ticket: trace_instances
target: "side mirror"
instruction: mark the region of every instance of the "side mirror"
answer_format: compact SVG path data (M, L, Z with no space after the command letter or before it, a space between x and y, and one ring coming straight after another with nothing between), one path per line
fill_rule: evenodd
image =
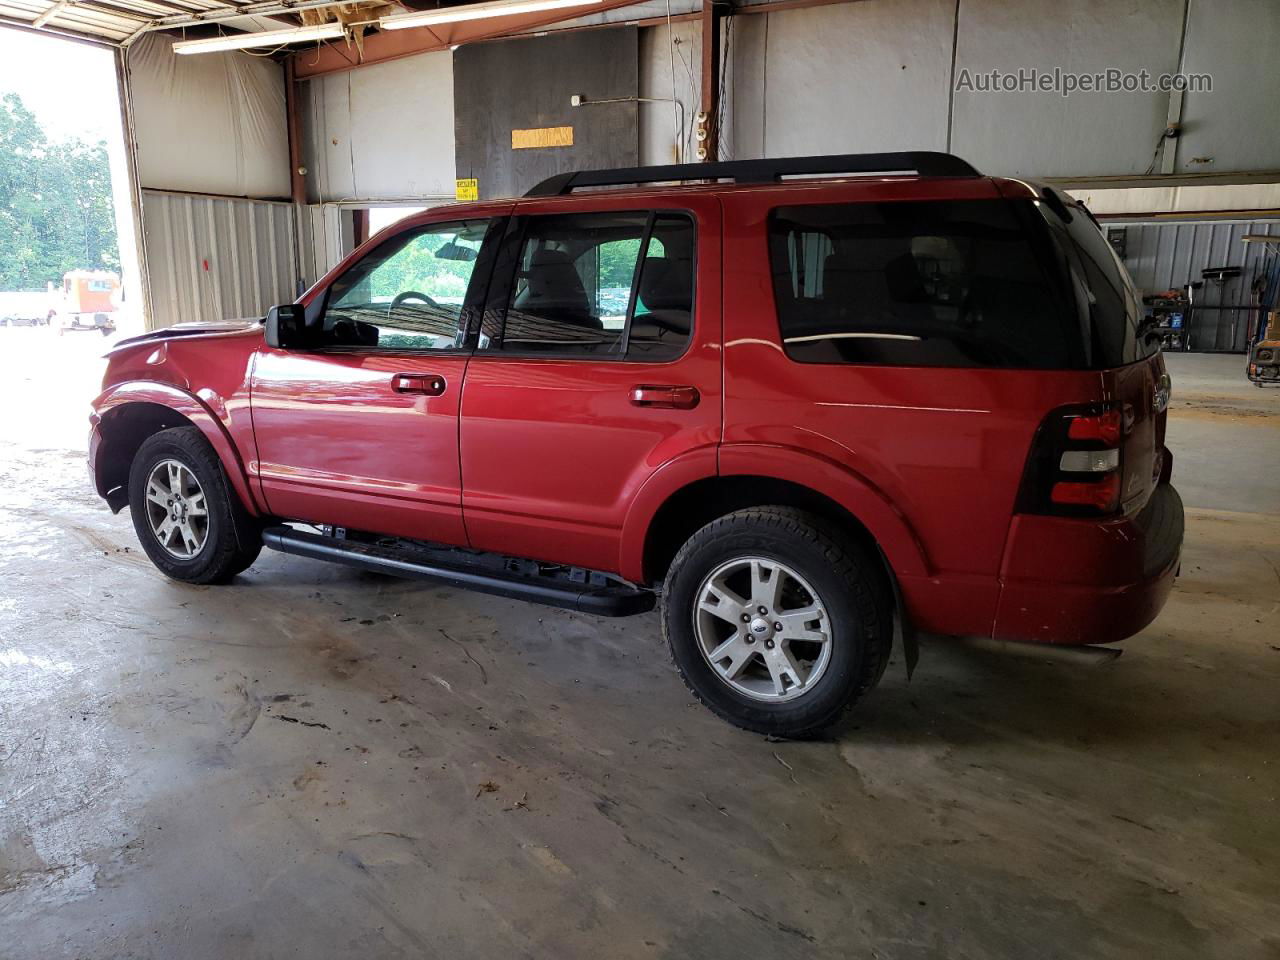
M306 337L304 308L298 304L284 304L271 307L267 313L265 320L265 341L268 346L283 349L294 349L305 345Z

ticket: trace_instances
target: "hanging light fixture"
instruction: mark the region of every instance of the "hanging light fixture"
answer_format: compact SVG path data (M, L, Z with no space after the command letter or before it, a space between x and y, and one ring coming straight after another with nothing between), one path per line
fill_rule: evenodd
M257 47L274 47L297 42L336 39L344 36L345 28L341 23L330 23L272 31L244 33L193 40L175 41L172 48L176 54L208 53Z

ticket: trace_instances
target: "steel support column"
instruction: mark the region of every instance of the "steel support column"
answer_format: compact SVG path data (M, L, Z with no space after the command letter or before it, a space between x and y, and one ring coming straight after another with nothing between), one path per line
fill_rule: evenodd
M298 106L298 84L295 58L287 57L284 61L284 73L287 135L290 170L290 195L293 206L291 214L293 246L293 293L299 297L306 287L303 264L303 221L307 211L306 178L302 148L300 117Z
M291 200L296 204L303 205L307 203L305 172L303 160L297 93L296 65L293 56L284 59L285 93L288 145L290 168Z

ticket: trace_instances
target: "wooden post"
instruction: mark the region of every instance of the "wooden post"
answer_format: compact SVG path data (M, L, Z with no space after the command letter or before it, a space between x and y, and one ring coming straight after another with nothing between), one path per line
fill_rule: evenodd
M715 162L719 157L718 143L719 135L718 124L720 84L720 17L716 9L714 0L703 0L700 16L701 30L701 94L700 109L696 119L696 156L700 161Z
M352 210L353 234L354 247L358 247L370 238L369 216L369 210L365 208L356 208Z

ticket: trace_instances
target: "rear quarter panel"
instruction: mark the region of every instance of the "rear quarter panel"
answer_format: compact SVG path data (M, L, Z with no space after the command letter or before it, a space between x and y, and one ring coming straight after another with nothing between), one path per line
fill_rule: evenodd
M725 431L721 473L750 473L753 463L768 464L768 448L786 448L811 457L815 478L835 465L852 479L847 489L865 486L896 515L908 535L867 511L866 501L837 497L875 536L897 574L912 617L922 630L952 633L989 633L998 599L1000 564L1032 437L1048 411L1058 406L1100 401L1107 390L1106 376L1097 372L905 367L796 363L784 354L775 307L767 245L767 218L772 207L810 202L886 201L943 198L995 198L998 194L990 181L890 181L800 190L790 186L725 196Z

